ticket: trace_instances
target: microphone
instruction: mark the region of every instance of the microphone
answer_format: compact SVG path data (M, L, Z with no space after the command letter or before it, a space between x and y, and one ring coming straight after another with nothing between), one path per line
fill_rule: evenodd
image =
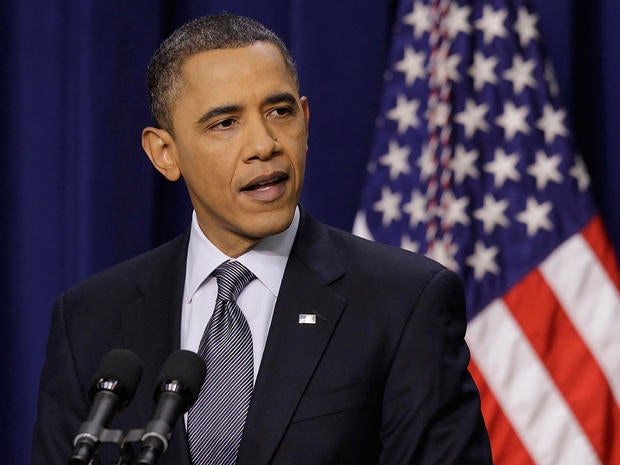
M122 349L114 349L106 354L101 360L98 369L93 378L89 392L89 400L92 404L87 421L83 423L74 439L74 450L68 462L69 465L86 465L90 462L98 447L102 433L109 423L115 413L128 405L134 394L142 374L142 365L140 360L133 352Z
M155 399L157 403L154 415L143 431L141 440L142 446L135 465L155 465L162 453L166 451L173 428L179 416L186 412L195 402L199 394L206 372L206 367L202 358L193 352L185 350L178 350L170 355L162 367L154 394Z

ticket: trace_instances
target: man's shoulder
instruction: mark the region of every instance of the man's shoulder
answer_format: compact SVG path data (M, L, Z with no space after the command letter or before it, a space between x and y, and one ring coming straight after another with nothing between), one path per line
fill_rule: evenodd
M184 265L188 238L188 234L184 233L166 243L134 257L118 263L96 273L74 285L64 293L65 298L80 299L87 298L98 299L114 294L116 295L134 291L136 286L154 279L163 274L178 270Z
M301 254L303 260L323 268L338 269L343 270L351 278L359 282L388 283L405 287L414 282L418 285L423 286L438 275L449 277L449 281L458 281L456 275L437 262L421 254L378 242L359 237L351 233L320 222L304 212L303 221L303 237L298 245L305 250Z
M352 262L358 265L382 266L392 270L399 271L406 269L413 270L427 270L431 272L436 272L446 269L441 264L421 254L417 253L394 246L370 240L357 236L349 232L328 226L326 227L340 254L346 262Z

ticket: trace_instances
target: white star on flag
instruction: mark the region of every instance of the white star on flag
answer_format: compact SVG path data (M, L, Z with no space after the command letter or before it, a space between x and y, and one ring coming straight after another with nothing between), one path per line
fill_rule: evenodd
M553 66L550 60L547 59L545 62L544 73L544 78L549 88L550 95L554 97L558 97L559 93L559 86L555 74Z
M566 116L566 111L563 109L554 110L552 104L545 104L543 108L543 116L536 122L536 126L544 132L544 136L546 144L551 144L556 136L567 136L568 132L563 122Z
M532 73L535 67L535 62L532 60L524 61L522 57L518 55L514 55L512 67L506 70L503 75L505 79L511 81L513 85L515 94L520 94L526 86L528 86L533 89L536 85L536 81L533 77Z
M498 83L498 78L495 69L499 61L495 56L485 57L483 53L477 50L474 54L473 64L468 68L468 73L472 78L474 82L474 87L478 92L484 87L485 83L494 84Z
M416 162L416 164L420 170L420 177L423 179L427 179L435 173L437 166L437 162L434 151L431 146L427 144L422 149L422 153Z
M482 207L474 211L473 216L482 222L484 231L487 234L492 233L497 225L507 227L510 223L504 213L509 206L509 202L506 200L501 200L497 201L492 194L485 194L483 205Z
M529 126L527 124L526 119L529 111L527 106L516 107L513 102L508 101L504 105L504 112L496 118L496 123L504 129L506 139L512 140L518 131L524 134L529 134L530 130Z
M384 155L379 159L379 163L383 165L388 166L390 171L389 175L392 180L397 179L400 174L409 174L411 170L408 160L410 154L410 150L408 146L401 147L396 140L390 140L389 145L388 153Z
M454 156L449 163L449 168L452 172L456 183L461 185L467 176L477 180L479 176L479 172L476 166L476 162L479 156L477 150L473 149L467 152L463 146L460 144L456 147Z
M409 215L409 226L414 227L421 223L425 223L429 219L430 215L427 206L427 201L425 196L421 194L419 190L413 190L410 201L403 206L403 212Z
M485 5L483 9L483 14L481 18L474 22L475 27L483 32L484 42L488 45L495 37L504 38L507 36L507 31L504 25L504 22L507 16L507 11L504 9L500 9L495 12L491 6Z
M419 38L426 32L430 32L432 25L430 8L419 2L414 3L413 11L403 18L403 23L413 27L414 37Z
M454 38L460 33L468 34L471 30L471 25L469 21L469 17L471 13L471 7L465 5L461 7L453 1L450 5L449 9L444 21L444 25L450 38Z
M442 196L441 203L443 214L441 215L443 227L450 228L457 224L468 225L470 222L470 218L466 210L470 202L469 198L465 197L455 198L454 194L450 191L446 191Z
M497 246L492 246L488 248L485 247L483 242L476 240L474 253L466 259L466 263L473 268L475 279L479 280L483 278L486 273L499 274L499 268L495 262L495 258L500 250Z
M425 64L426 56L424 52L416 53L412 47L407 46L404 51L403 59L395 64L394 68L405 75L405 81L407 85L411 85L418 79L423 79L426 75Z
M517 20L515 23L514 28L517 33L518 34L521 46L525 48L529 44L531 40L538 39L539 35L536 25L538 21L538 16L535 14L530 14L524 7L519 8Z
M383 217L382 221L384 226L389 226L394 220L398 221L401 217L400 204L403 195L399 192L392 192L389 187L382 187L382 198L372 206L374 210L382 213Z
M417 112L419 107L419 103L416 99L408 100L406 96L401 94L397 98L396 106L386 113L387 117L392 120L397 121L398 125L398 132L402 134L410 127L414 128L418 126L419 120L417 116Z
M436 71L432 77L439 84L443 83L449 80L455 82L460 80L460 74L458 70L458 66L461 60L461 56L458 54L450 54L450 50L449 46L442 46L436 55L431 57L431 66Z
M464 110L453 117L455 121L464 126L465 133L466 137L471 138L474 134L476 130L488 131L489 126L486 120L486 115L489 110L489 105L484 103L477 105L474 100L470 98L466 101Z
M451 111L452 109L450 104L446 102L439 102L433 109L429 108L426 114L427 119L430 127L444 127L448 123L452 113Z
M544 189L549 181L553 181L557 183L562 183L563 178L558 169L561 159L560 155L556 155L548 157L543 151L536 151L536 162L527 168L527 172L531 175L536 178L537 189L541 190Z
M518 221L526 225L527 229L527 236L534 236L540 228L550 231L553 227L548 217L549 214L552 208L552 204L549 200L540 204L532 197L528 197L525 210L517 214L516 217Z
M589 186L590 182L590 178L586 167L582 157L579 155L575 155L575 164L570 168L569 173L577 182L579 191L582 192L586 191Z
M434 241L433 242L427 253L428 256L450 269L454 271L458 270L458 265L454 258L459 248L452 242L450 234L446 234L441 238Z
M494 178L494 185L497 187L502 187L507 179L510 179L517 182L522 178L517 168L519 158L519 154L506 154L503 148L497 148L495 152L493 161L486 163L483 167L485 171L493 174Z

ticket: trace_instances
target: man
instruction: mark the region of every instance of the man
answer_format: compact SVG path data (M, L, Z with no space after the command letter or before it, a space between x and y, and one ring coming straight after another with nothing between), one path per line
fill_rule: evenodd
M181 347L202 353L211 319L219 310L219 265L233 260L253 274L232 306L241 310L251 332L250 399L243 412L239 434L230 438L228 428L209 439L202 436L215 423L228 420L215 419L219 406L199 421L191 421L201 399L176 426L168 451L160 458L160 464L235 463L239 465L406 464L491 464L488 440L480 412L478 392L467 370L469 355L463 339L465 328L464 295L455 274L422 256L367 241L318 223L298 205L305 168L309 114L308 99L300 96L294 64L285 46L272 32L250 19L229 15L200 18L183 26L162 44L149 65L148 79L152 110L157 126L143 130L143 148L156 169L173 182L183 177L195 211L189 232L150 252L98 274L63 294L56 303L40 390L39 415L34 432L34 464L64 464L72 449L71 439L88 413L87 389L101 356L114 347L129 348L144 361L144 376L131 405L117 416L111 426L124 430L145 426L153 414L152 391L159 369L169 353ZM229 462L202 459L201 452L219 440L234 455ZM102 463L111 463L115 452L100 448ZM234 403L238 389L230 389L222 402ZM227 360L224 371L235 377L237 365ZM206 356L208 368L214 360Z

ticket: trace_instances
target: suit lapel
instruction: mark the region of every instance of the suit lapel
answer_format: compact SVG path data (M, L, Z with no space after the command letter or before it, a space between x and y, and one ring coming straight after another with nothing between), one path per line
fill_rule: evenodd
M138 355L143 363L143 376L131 406L136 410L139 423L135 427L143 427L150 420L154 410L153 394L158 376L163 364L169 355L180 347L180 322L188 238L187 234L166 245L159 252L158 261L150 260L143 274L135 277L143 297L122 309L122 334L125 347ZM164 456L184 457L183 461L174 463L190 463L187 448L182 420L179 420L176 426L169 450Z
M265 465L269 463L284 433L338 322L345 305L345 301L327 286L345 272L337 257L336 251L325 229L302 211L302 219L297 237L286 268L275 309L245 428L237 465ZM316 315L316 324L299 324L300 314Z

